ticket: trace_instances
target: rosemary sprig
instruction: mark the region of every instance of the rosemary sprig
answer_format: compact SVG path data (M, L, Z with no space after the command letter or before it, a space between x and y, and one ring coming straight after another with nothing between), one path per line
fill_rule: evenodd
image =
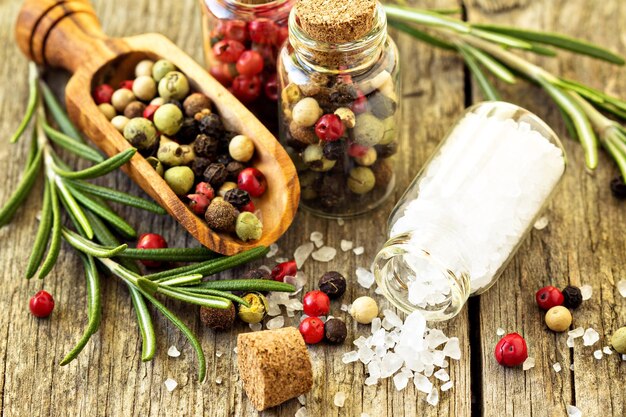
M386 4L385 8L391 26L417 39L438 47L459 52L486 99L495 100L500 96L494 85L488 78L484 70L507 83L516 82L515 73L537 84L547 92L560 110L568 128L575 138L579 140L585 152L585 160L588 170L595 170L598 165L598 148L600 144L606 149L620 168L622 180L626 181L626 130L617 120L626 121L626 101L597 90L576 81L559 77L534 64L515 53L512 49L524 49L541 55L552 56L557 55L552 48L561 49L603 60L613 64L622 65L626 62L623 57L600 46L559 34L502 26L483 24L471 24L433 10L423 10L403 5ZM599 109L617 118L613 120L603 115Z

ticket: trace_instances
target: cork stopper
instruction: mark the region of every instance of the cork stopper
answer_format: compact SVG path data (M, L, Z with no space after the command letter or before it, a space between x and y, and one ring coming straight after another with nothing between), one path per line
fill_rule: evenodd
M300 0L296 6L296 12L302 27L309 36L319 41L332 44L352 42L361 38L371 30L375 23L376 0Z
M311 389L313 383L312 366L306 345L299 331L292 327L287 327L273 330L239 334L237 341L237 362L244 389L252 404L260 411L280 404L305 393Z

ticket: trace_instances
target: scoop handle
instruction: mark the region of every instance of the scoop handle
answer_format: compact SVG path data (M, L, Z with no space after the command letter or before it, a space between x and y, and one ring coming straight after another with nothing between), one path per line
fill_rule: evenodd
M117 47L118 40L110 39L102 32L101 25L90 2L86 0L25 0L18 15L16 26L16 40L23 53L37 64L63 68L73 73L81 66L89 63L113 58L121 52Z

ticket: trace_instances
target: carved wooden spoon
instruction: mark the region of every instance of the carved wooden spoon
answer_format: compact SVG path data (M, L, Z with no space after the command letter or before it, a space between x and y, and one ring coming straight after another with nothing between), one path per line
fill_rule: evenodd
M264 173L268 182L267 192L256 202L262 213L263 234L260 240L246 243L231 235L212 231L203 219L194 215L141 155L136 154L123 169L139 186L158 202L204 246L222 254L231 255L258 245L268 245L276 241L292 223L299 202L300 190L296 169L286 152L273 136L243 105L191 58L165 37L158 34L147 34L125 38L109 38L102 32L100 24L91 5L85 0L26 0L19 14L16 27L16 39L23 53L38 64L64 68L74 74L66 86L66 103L70 118L106 155L115 155L131 146L99 110L91 95L93 87L105 81L114 85L120 81L134 75L132 70L140 60L166 58L176 65L189 79L192 91L203 92L213 101L227 129L249 136L255 142L256 154L252 164Z

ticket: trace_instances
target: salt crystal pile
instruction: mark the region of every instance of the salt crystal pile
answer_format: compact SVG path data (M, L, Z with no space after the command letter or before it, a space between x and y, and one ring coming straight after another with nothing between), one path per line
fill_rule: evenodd
M622 297L626 298L626 280L620 280L616 285L619 292Z
M462 356L458 338L449 338L438 329L428 329L423 315L418 311L411 313L404 322L391 310L385 309L383 321L378 317L371 322L371 334L367 337L361 336L353 342L357 349L343 354L342 361L347 364L359 361L366 365L367 377L364 385L377 385L381 379L392 378L397 391L404 389L412 379L417 390L427 394L426 402L435 406L439 401L439 390L433 386L433 381L437 379L445 383L446 391L453 386L447 369L448 363L446 358L458 360Z
M593 329L594 328L588 328L584 333L583 338L583 342L584 346L591 346L598 342L600 338L598 332Z
M405 205L403 212L392 226L390 236L397 236L411 231L411 245L428 253L431 258L439 260L441 267L434 267L432 260L428 261L419 256L404 255L403 259L417 274L408 277L409 301L421 307L440 305L451 299L449 280L441 272L450 269L457 277L469 274L472 292L489 285L533 221L564 172L565 164L562 150L525 122L484 114L490 106L468 114L461 120L425 169L417 185L416 198Z

